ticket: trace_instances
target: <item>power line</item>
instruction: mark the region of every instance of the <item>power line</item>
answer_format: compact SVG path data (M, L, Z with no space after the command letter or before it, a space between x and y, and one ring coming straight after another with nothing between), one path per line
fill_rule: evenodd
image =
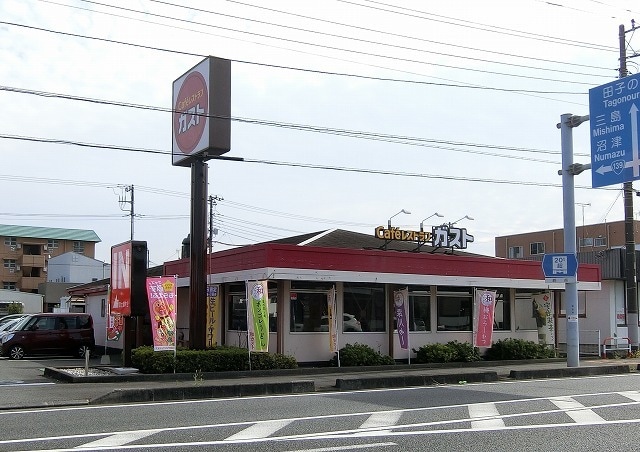
M502 52L491 50L458 45L445 42L425 39L420 37L385 31L324 19L314 17L276 9L234 0L224 0L224 1L249 7L305 19L336 25L347 27L354 29L396 37L428 43L474 51L482 52L514 58L519 58L542 62L564 65L570 65L574 67L582 67L595 69L612 70L616 69L573 63L562 61L545 59ZM159 3L168 3L158 0L148 0ZM563 42L558 43L571 45L573 43ZM612 52L616 49L611 48Z
M315 34L333 38L343 39L362 43L394 48L395 49L406 50L460 59L467 61L474 61L527 69L533 69L542 71L562 73L576 75L610 78L612 75L588 74L563 70L528 66L511 62L504 62L440 52L413 47L404 46L390 43L365 39L354 36L349 36L330 33L287 25L279 24L262 20L242 17L185 5L181 5L159 0L149 0L149 1L178 8L186 9L199 12L266 25L307 33ZM81 0L90 3L97 3L89 0ZM610 71L614 69L606 68L600 68Z
M288 38L267 35L262 33L240 30L219 26L214 26L206 23L172 17L146 11L142 11L131 8L116 6L88 0L82 0L82 1L115 9L142 14L165 19L189 23L195 25L224 30L264 38L322 48L330 50L355 54L362 56L375 57L395 61L400 61L424 65L448 68L489 74L510 77L534 80L592 86L592 83L574 81L522 75L486 70L478 68L470 68L423 61L407 58L402 58L395 56L391 56L356 50L351 50L319 43L302 41ZM130 20L139 21L140 19L131 18L124 16L122 17ZM54 2L47 1L47 3L56 4L60 6L69 6L67 5L61 5ZM199 33L202 31L190 30ZM156 24L158 25L167 26L164 24Z
M458 19L414 9L401 7L385 3L372 0L363 0L370 3L400 10L396 11L375 6L367 5L348 0L336 0L340 2L374 10L383 11L389 13L438 22L465 28L470 28L488 32L502 34L515 37L531 39L559 44L567 45L605 51L616 51L617 49L613 47L590 43L542 35L534 33L517 30ZM439 19L435 19L424 16L433 16ZM461 23L450 22L452 21L457 21ZM418 15L410 13L417 13Z
M435 175L420 173L404 172L384 170L356 168L325 165L288 162L254 159L243 158L236 160L226 160L235 162L263 164L267 165L293 167L359 173L398 176L407 177L474 182L530 186L553 187L561 188L562 184L551 184L533 181L489 179L485 179L474 177L462 177L443 175ZM51 142L57 144L73 145L74 142L66 140L52 140L4 135L0 135L0 138L24 140L25 141ZM169 151L152 150L146 149L143 151L158 154L169 155ZM136 148L125 147L120 150L135 151ZM119 148L115 146L107 145L105 148L114 150ZM83 147L91 147L91 146L83 142ZM578 188L592 188L590 187L575 187Z
M443 146L443 145L465 147L515 151L541 154L560 155L560 151L547 150L462 142L386 134L364 131L341 129L301 124L279 122L250 118L235 117L225 118L214 115L201 115L205 117L228 119L242 123L283 128L311 132L388 142L417 146L421 146L454 151L480 154L498 157L537 161L543 163L558 163L554 161L532 159L520 156L511 156L468 149L457 149ZM92 103L96 104L120 106L137 109L173 113L177 112L169 108L121 102L31 90L10 87L0 86L0 91L4 91ZM132 150L137 152L158 153L167 153L168 151L137 148L100 144L75 142L65 140L29 137L13 135L0 135L0 137L8 139L39 141L57 144L72 144L80 146L120 150ZM576 156L588 156L588 154L576 154Z

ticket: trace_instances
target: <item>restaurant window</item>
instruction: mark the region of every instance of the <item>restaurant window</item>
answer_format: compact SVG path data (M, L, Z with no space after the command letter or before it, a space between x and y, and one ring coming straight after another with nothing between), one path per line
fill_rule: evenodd
M586 291L578 291L577 295L578 297L578 317L586 317ZM560 317L566 317L566 295L565 291L557 291L556 294L559 294L559 310L558 312Z
M444 286L437 289L437 326L439 331L471 331L472 323L472 289L463 287L448 287Z
M496 299L494 311L494 320L493 331L508 331L511 327L511 318L510 295L511 290L507 288L500 288L498 289L489 289L492 290L496 290Z
M386 314L384 285L378 284L356 283L345 283L343 292L344 304L343 332L382 332L386 331Z
M544 244L543 242L534 242L530 244L530 254L533 255L545 254L545 249Z
M334 284L318 281L292 281L290 293L290 332L323 332L328 331L329 322L328 317L327 294L334 288Z
M429 286L409 286L409 303L408 307L409 315L409 325L410 331L414 331L423 332L431 330L430 311L430 290Z
M227 319L228 330L239 331L247 331L247 301L245 283L239 284L232 284L228 286L227 303L228 314ZM268 294L269 332L277 332L277 286L276 282L268 282Z
M551 295L548 291L533 290L529 289L516 289L515 302L515 322L516 330L537 330L540 319L538 310L535 308L534 297L538 296ZM544 314L548 316L554 314L550 312Z

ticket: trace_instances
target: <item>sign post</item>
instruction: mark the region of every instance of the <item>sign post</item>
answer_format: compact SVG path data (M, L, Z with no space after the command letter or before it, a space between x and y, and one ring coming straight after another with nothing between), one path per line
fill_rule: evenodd
M546 283L577 283L577 272L578 264L576 256L574 253L553 253L543 255L542 267Z

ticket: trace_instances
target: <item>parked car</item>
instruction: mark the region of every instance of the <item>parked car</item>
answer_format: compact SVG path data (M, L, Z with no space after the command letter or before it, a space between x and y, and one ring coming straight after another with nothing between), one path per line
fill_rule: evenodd
M16 318L12 318L5 322L0 324L0 336L5 335L3 334L14 330L15 328L26 315Z
M22 359L25 355L46 354L70 354L81 357L93 348L95 342L92 318L89 314L67 313L42 313L28 315L22 319L14 326L14 330L0 336L0 348L2 356L7 356L11 359Z
M361 332L362 328L360 323L355 316L351 314L345 313L343 316L343 332ZM328 320L328 316L322 316L321 318L320 331L329 331Z

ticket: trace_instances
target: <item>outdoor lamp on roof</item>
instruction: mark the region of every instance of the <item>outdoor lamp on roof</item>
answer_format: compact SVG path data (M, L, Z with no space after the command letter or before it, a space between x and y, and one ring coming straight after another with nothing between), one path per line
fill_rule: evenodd
M435 212L435 213L423 219L420 223L420 231L423 231L423 225L424 221L425 221L430 218L435 216L437 217L441 217L445 216L437 212Z
M391 228L391 219L398 215L402 213L405 214L411 214L411 212L405 209L402 209L402 210L391 216L388 221L388 228Z
M474 220L474 218L467 215L465 215L465 216L453 222L450 222L450 225L454 225L460 221L465 219L470 220Z

